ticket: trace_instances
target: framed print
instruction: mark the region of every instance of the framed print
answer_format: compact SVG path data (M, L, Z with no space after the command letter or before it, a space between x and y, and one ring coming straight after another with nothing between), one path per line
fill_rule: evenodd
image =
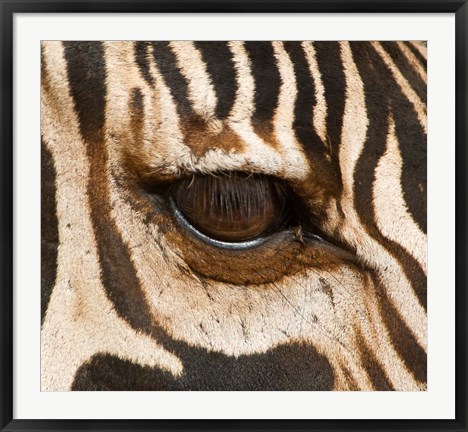
M2 250L1 430L296 430L466 430L466 96L467 2L320 2L309 0L302 2L2 2Z

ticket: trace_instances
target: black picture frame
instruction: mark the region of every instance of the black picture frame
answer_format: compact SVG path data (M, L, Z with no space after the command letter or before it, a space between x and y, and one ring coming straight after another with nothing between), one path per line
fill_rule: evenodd
M0 0L1 8L1 133L0 157L1 167L1 278L0 301L1 311L0 326L1 334L0 357L1 377L0 386L1 400L0 431L47 431L72 430L76 431L133 430L308 430L425 430L467 431L467 398L467 298L466 294L467 272L467 221L466 204L467 198L467 79L467 40L468 5L466 0L362 0L358 1L330 0L257 0L253 1L185 0L90 1L86 0L76 1L37 0L33 1L10 1ZM439 12L454 13L456 18L456 262L456 420L22 420L13 418L13 193L13 17L15 13L74 13L78 12L134 13L155 12L218 12L289 13L311 12L328 13L338 12L345 13L435 13Z

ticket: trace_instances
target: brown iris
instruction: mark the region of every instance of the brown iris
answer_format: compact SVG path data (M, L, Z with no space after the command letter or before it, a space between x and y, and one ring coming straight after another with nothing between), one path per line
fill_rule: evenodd
M171 188L171 196L176 206L189 223L202 233L213 239L228 242L241 242L256 238L267 234L283 225L287 219L286 188L284 184L270 177L258 175L249 175L240 173L213 175L200 175L181 180Z

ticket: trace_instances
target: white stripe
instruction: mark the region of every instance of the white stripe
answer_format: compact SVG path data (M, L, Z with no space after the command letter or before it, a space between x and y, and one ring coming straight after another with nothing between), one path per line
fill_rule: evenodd
M183 41L172 41L170 46L177 58L177 62L183 75L186 77L188 85L188 99L192 102L194 110L206 120L214 120L217 102L216 94L205 64L199 51L195 46L193 42Z
M424 44L420 41L413 41L409 43L427 60L427 48L425 44Z
M321 138L322 142L327 143L326 121L327 115L327 106L325 96L325 91L321 75L316 58L315 49L312 42L303 42L302 44L312 77L314 81L316 103L313 110L313 124L317 134Z
M237 83L237 88L235 101L229 116L229 121L235 123L250 119L254 110L254 100L255 86L254 79L251 72L251 64L245 49L243 42L234 41L229 43L229 47L233 55L233 61L235 66Z
M369 312L371 316L371 327L362 333L368 345L378 361L381 364L391 383L396 390L403 391L425 390L425 387L420 385L414 378L412 373L407 368L397 351L387 329L382 320L379 303L382 299L375 295L375 291L369 290L366 301Z
M310 170L308 162L301 145L297 141L293 127L294 121L294 114L297 92L297 88L294 67L290 58L285 50L282 42L276 41L272 43L281 82L277 105L273 120L273 126L276 139L281 146L279 150L282 154L282 158L286 161L290 171L295 170L304 172L303 177Z
M373 202L377 225L382 234L399 244L417 260L427 274L427 236L422 232L409 213L404 199L401 182L402 164L402 160L395 131L395 126L393 118L390 118L386 152L381 157L376 168L375 175L375 181L373 187Z
M288 55L285 50L282 42L275 41L273 44L274 54L280 75L281 83L278 99L273 121L275 136L284 149L298 149L298 146L293 128L294 116L294 111L297 93L297 88L294 67ZM306 159L303 164L307 164Z
M340 46L346 85L345 96L345 106L342 131L341 142L339 149L339 156L341 172L344 185L344 193L351 202L353 198L354 176L354 172L356 164L362 152L366 138L367 130L369 123L365 101L364 86L356 66L354 62L349 42L341 42Z

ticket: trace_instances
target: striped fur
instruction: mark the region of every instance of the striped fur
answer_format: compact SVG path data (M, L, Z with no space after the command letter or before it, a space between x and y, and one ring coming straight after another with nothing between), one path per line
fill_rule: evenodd
M231 42L42 42L42 286L41 389L47 391L80 390L425 390L427 385L426 218L426 47L419 42ZM179 226L160 190L188 173L212 174L221 171L238 171L270 175L288 182L300 197L310 217L331 242L306 237L299 243L290 229L275 234L262 246L242 251L224 250L198 240Z

